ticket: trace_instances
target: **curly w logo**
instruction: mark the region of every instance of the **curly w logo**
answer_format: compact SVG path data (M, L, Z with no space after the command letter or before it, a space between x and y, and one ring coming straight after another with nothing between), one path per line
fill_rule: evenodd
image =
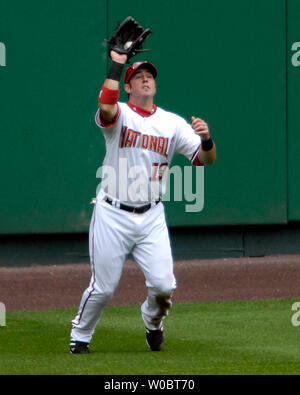
M0 42L0 66L5 67L6 65L6 48L4 44Z

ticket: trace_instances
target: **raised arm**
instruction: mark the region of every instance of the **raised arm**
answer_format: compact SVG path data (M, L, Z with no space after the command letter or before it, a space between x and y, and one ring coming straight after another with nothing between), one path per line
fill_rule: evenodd
M105 123L109 123L113 121L117 114L118 110L117 104L119 96L119 84L125 63L138 53L144 50L142 48L144 42L151 32L150 29L145 29L132 17L128 16L125 20L118 25L111 38L108 42L109 46L108 45L109 54L112 60L110 71L102 87L99 98L100 117Z
M195 133L201 137L201 145L200 149L198 153L198 158L201 163L206 164L213 164L216 160L216 146L211 137L209 128L206 122L200 118L192 117L192 125L195 131Z
M112 122L115 117L117 113L117 102L119 97L120 87L120 81L122 74L124 66L127 60L127 55L121 55L114 51L111 51L111 56L112 62L110 70L106 79L105 80L100 93L99 100L99 106L101 115L101 119L106 123Z

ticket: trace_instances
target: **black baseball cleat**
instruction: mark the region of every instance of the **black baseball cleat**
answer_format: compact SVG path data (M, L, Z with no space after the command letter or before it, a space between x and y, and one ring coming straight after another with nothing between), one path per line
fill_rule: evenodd
M73 354L86 354L90 353L89 348L89 343L72 340L71 339L70 348L70 352Z
M146 340L148 345L152 351L161 351L164 340L164 333L163 328L156 330L150 330L146 328Z

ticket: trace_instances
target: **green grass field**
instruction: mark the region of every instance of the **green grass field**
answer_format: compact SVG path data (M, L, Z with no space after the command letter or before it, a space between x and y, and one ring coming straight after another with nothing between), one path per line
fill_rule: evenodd
M174 305L171 313L165 322L166 339L163 351L157 353L149 351L145 341L145 333L138 306L126 307L107 307L91 345L91 355L71 355L68 351L70 323L76 311L71 309L67 310L28 312L7 312L6 327L0 327L0 374L88 374L139 375L154 374L158 375L255 374L300 374L300 327L294 327L291 322L293 300L269 300L265 301L250 301L186 304Z

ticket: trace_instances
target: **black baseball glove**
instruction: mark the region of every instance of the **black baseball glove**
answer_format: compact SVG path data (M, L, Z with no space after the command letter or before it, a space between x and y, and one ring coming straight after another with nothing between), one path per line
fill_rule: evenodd
M107 42L109 46L109 57L112 50L120 54L127 54L127 63L129 63L130 58L141 52L147 51L148 50L142 49L142 45L150 33L152 33L150 29L145 29L141 26L138 23L135 19L129 16L123 22L119 24L114 32L112 37Z

